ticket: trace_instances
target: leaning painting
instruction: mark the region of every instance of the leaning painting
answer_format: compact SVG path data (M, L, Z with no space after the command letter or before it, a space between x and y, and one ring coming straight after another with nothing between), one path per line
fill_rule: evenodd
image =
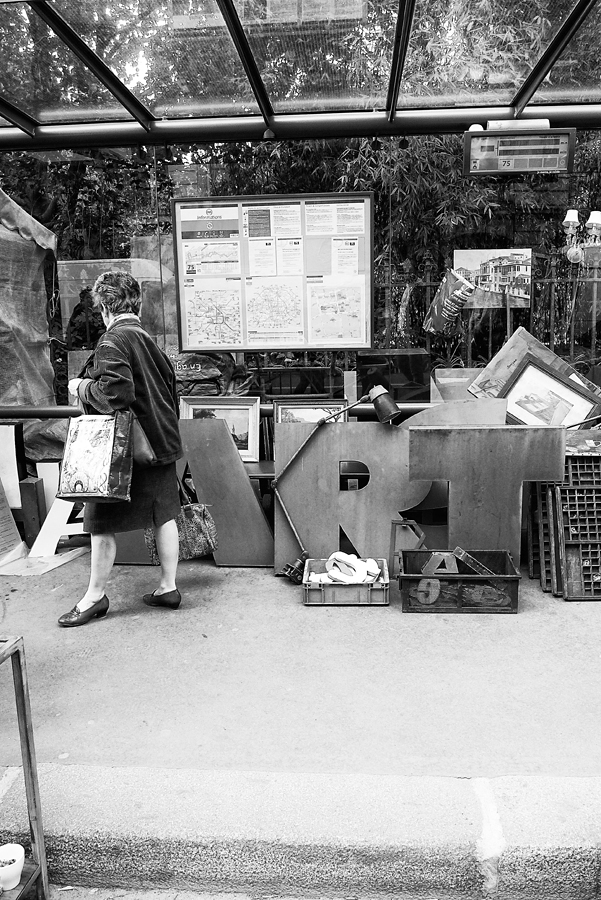
M560 374L554 369L528 353L498 395L507 399L507 417L509 422L538 426L542 425L587 428L593 424L591 420L601 412L601 407L599 398L576 381Z
M180 418L185 419L199 419L217 418L225 420L242 459L248 462L257 462L259 458L260 397L230 397L186 396L180 398Z
M308 423L316 423L325 418L332 422L341 422L349 420L346 410L347 400L336 401L332 400L320 401L312 401L308 398L303 400L285 400L273 402L274 424L295 422Z

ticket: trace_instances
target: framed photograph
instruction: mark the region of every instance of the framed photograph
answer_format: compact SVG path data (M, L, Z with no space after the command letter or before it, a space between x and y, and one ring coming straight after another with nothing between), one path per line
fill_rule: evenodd
M260 398L243 396L230 397L222 396L185 396L180 398L180 419L198 419L217 418L225 420L242 459L249 462L259 462L259 434L260 412Z
M532 248L506 249L463 249L454 251L453 270L477 288L465 303L464 309L505 309L509 303L510 308L529 308L531 301Z
M348 401L344 399L340 400L312 400L308 397L302 400L298 399L282 400L273 402L274 418L274 424L295 422L308 423L316 423L323 418L335 413L339 414L332 417L328 422L339 422L348 421L348 413L346 409Z
M588 427L586 420L601 414L601 401L596 395L586 389L580 382L565 376L533 355L527 353L497 396L507 399L507 420L513 423L540 426L568 427L572 425L584 428Z

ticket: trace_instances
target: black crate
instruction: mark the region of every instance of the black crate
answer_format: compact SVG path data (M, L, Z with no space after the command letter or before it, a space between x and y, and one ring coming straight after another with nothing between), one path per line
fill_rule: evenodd
M434 552L450 553L447 551L412 550L402 553L402 569L398 577L403 612L426 613L493 613L500 614L517 613L520 575L508 551L469 551L470 555L493 572L494 576L476 575L461 559L457 559L458 574L447 573L425 576L422 571Z

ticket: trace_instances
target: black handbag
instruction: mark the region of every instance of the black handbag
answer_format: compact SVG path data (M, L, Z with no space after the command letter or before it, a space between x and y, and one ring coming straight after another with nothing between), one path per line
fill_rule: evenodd
M157 462L156 456L148 439L136 415L133 414L132 430L133 434L133 461L139 466L145 467L153 465Z
M133 441L133 414L128 409L111 415L84 415L70 418L61 467L58 489L56 498L73 501L114 502L129 501L133 459L132 451Z
M216 525L206 505L192 500L184 481L179 480L180 497L182 504L180 513L176 519L179 537L179 560L185 560L204 557L213 553L218 548L218 541ZM145 543L153 565L160 565L154 532L152 528L146 528L144 532Z

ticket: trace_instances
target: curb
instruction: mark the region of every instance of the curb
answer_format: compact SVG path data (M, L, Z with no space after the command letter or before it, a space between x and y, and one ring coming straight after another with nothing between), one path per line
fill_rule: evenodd
M42 765L39 775L50 882L128 889L142 888L284 897L393 897L456 900L480 897L587 900L599 896L601 778L508 777L493 779L219 771ZM21 774L0 799L0 840L26 840L28 832Z

